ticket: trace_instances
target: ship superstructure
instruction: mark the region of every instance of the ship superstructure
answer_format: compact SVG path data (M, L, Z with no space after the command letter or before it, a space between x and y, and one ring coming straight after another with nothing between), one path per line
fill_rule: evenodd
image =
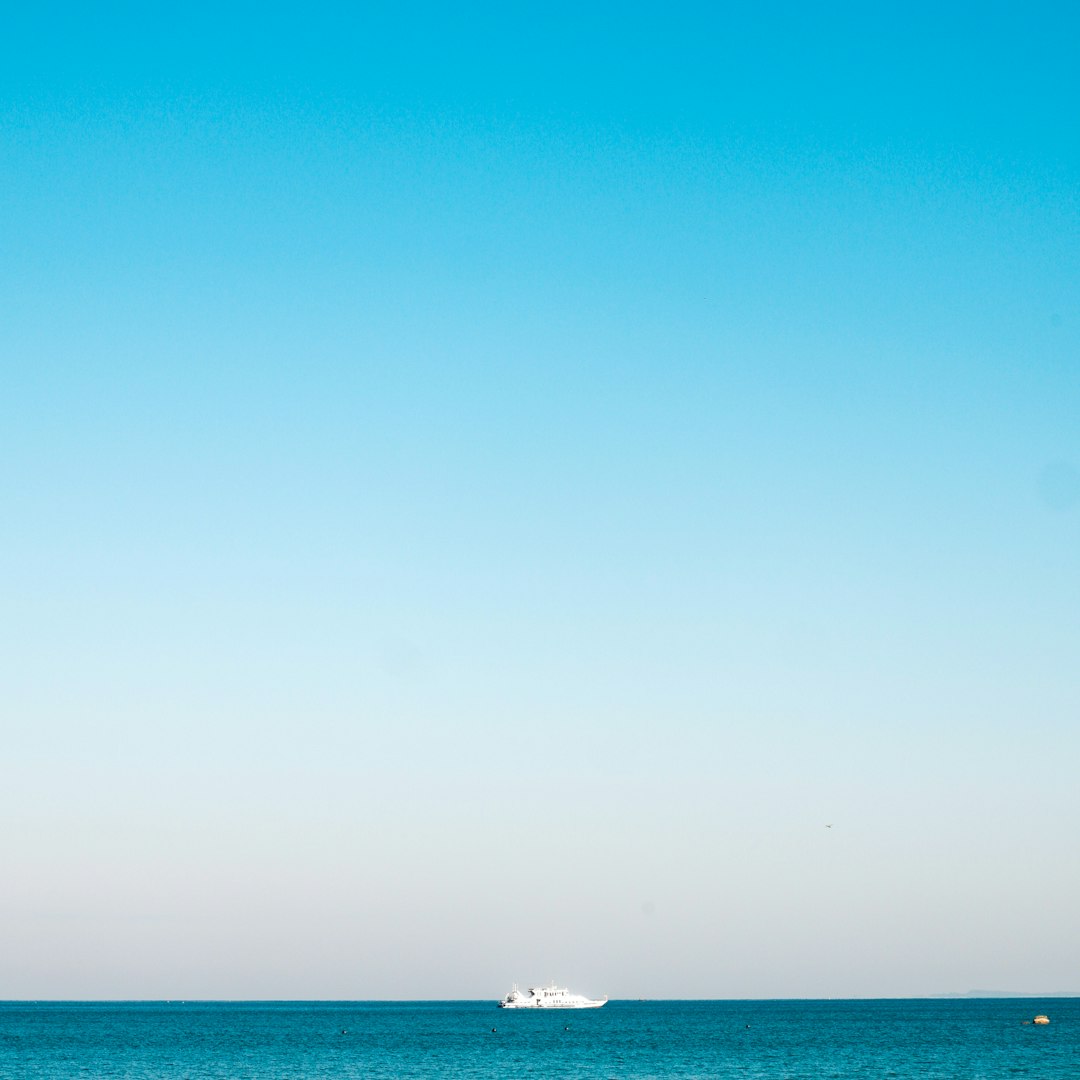
M596 1000L590 999L578 994L572 994L565 988L558 987L553 983L544 987L533 987L521 992L515 984L508 996L498 1003L500 1008L596 1008L606 1004L607 998Z

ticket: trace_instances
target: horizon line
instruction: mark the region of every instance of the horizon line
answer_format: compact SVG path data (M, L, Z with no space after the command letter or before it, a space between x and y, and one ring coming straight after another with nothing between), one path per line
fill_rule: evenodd
M0 1005L53 1004L257 1004L264 1005L287 1004L469 1004L499 1000L493 997L423 998L329 998L307 997L286 998L212 997L163 998L155 997L104 997L78 998L37 996L24 998L0 998ZM837 996L666 997L644 997L608 998L608 1004L617 1002L627 1004L673 1002L716 1003L774 1002L933 1001L958 1000L1015 1000L1045 998L1080 998L1080 991L1027 992L1023 991L977 991L924 994Z

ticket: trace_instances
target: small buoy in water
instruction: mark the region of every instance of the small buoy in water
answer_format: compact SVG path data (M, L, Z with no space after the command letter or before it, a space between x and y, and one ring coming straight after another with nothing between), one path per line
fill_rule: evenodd
M1033 1018L1033 1024L1043 1025L1051 1023L1049 1019L1045 1014L1041 1014Z

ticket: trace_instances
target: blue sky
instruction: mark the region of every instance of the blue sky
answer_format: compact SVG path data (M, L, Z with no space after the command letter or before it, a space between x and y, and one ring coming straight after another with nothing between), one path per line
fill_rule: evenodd
M633 997L861 996L997 989L1077 991L1075 830L1080 574L1076 15L1063 6L750 8L245 8L57 7L11 15L0 54L0 454L5 873L0 892L1 997L487 997L553 975L586 993Z

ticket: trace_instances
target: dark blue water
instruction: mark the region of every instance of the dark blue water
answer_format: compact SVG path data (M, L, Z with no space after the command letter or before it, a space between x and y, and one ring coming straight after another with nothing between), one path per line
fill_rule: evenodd
M311 1078L445 1078L544 1077L637 1080L650 1077L826 1080L830 1078L943 1078L969 1080L1030 1076L1043 1080L1080 1078L1080 999L999 999L781 1002L612 1002L602 1009L585 1011L503 1011L490 1002L392 1003L0 1003L0 1078L51 1080L79 1077L177 1080ZM1025 1023L1039 1012L1051 1016L1048 1027Z

